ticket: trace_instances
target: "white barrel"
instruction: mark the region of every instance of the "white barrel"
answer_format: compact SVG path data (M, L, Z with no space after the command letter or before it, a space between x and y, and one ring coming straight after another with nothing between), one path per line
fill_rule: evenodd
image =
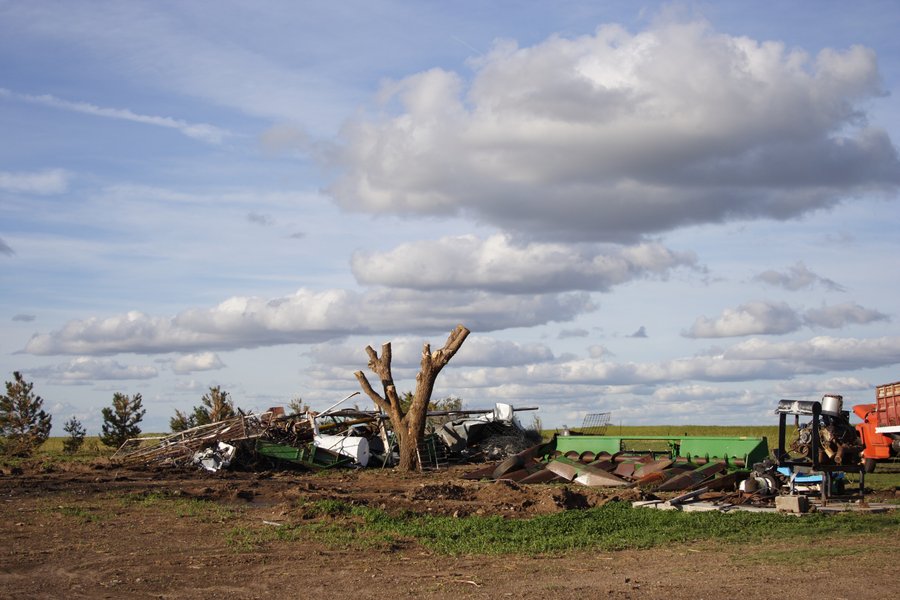
M821 403L821 413L834 416L840 416L842 411L842 396L840 395L829 394L823 396Z
M319 447L352 458L362 466L366 466L370 456L368 441L364 438L360 437L328 435L316 435L313 442Z

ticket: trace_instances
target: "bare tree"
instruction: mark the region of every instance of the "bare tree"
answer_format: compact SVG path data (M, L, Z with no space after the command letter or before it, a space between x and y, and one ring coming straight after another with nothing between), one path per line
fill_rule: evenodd
M383 396L374 390L363 372L358 370L355 375L363 390L373 401L376 405L387 413L398 441L400 460L399 469L410 471L415 470L417 465L417 448L424 435L427 410L436 379L441 370L457 352L471 331L459 324L450 334L444 346L433 353L428 343L424 344L419 372L416 376L416 385L412 401L408 409L404 411L401 398L398 394L392 377L391 368L392 351L390 341L382 345L381 356L368 345L365 350L369 357L368 367L382 380Z

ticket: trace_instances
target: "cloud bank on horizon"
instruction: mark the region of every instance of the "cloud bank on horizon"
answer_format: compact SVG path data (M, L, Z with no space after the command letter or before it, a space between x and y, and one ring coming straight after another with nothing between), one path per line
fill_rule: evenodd
M604 21L584 33L530 32L531 44L496 35L484 53L461 61L382 68L365 107L333 118L343 103L318 101L335 128L315 123L317 94L359 94L325 70L292 64L275 34L268 48L238 37L223 43L216 28L187 29L188 13L135 3L93 25L73 6L54 17L43 3L1 9L30 42L84 43L89 49L77 61L104 67L97 79L127 82L126 91L105 98L100 87L67 90L48 75L45 83L12 80L0 89L0 111L28 120L55 118L67 156L34 138L15 162L10 146L0 173L0 261L32 286L7 296L7 370L23 370L54 390L74 390L73 413L106 404L110 381L140 390L163 424L174 409L190 406L205 383L230 385L258 408L297 396L324 401L355 387L351 373L365 364L363 346L393 338L398 374L413 377L423 339L436 344L458 322L475 332L439 385L475 406L498 400L541 404L550 425L602 407L631 422L766 422L773 393L834 391L863 392L900 364L900 336L890 303L860 266L889 270L897 242L873 228L890 220L871 215L874 206L895 216L900 164L894 140L900 118L877 120L873 111L896 86L898 56L880 54L864 40L806 51L795 43L724 32L707 20L659 17L636 28ZM64 31L38 24L68 15L79 25ZM175 49L192 50L182 64L173 59ZM94 36L97 27L116 23L121 28ZM313 82L325 83L308 97L300 93ZM149 76L136 85L135 64ZM246 82L231 93L224 80ZM78 137L85 127L96 128L96 136ZM113 61L95 58L120 49Z

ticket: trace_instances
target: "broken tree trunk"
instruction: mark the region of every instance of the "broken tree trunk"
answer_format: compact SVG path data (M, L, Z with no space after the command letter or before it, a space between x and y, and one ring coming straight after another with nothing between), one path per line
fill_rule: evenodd
M355 375L364 391L378 407L387 413L398 441L400 460L399 469L410 471L415 470L418 464L417 449L424 436L427 410L436 379L441 370L457 352L470 332L464 325L458 325L450 334L444 346L435 352L431 352L430 345L424 344L419 372L416 376L416 385L413 400L407 411L403 411L391 372L391 363L392 355L390 342L383 344L380 357L371 346L366 346L366 352L369 357L368 367L381 379L383 396L374 390L363 372L358 370Z

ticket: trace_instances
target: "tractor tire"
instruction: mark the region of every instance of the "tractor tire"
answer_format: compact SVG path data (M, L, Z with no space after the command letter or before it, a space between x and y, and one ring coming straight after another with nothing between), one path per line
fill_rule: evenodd
M875 471L877 463L875 459L869 458L864 459L864 467L865 473L872 473Z

